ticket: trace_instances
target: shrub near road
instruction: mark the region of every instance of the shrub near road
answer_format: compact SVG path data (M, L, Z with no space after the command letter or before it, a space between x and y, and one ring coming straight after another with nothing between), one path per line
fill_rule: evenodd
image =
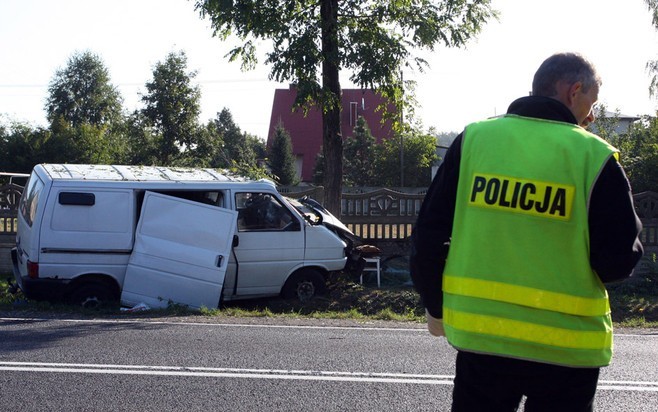
M658 263L656 259L656 254L649 254L649 256L645 256L637 266L635 275L626 281L608 285L606 285L609 291L613 321L623 323L629 326L642 325L648 322L658 325Z

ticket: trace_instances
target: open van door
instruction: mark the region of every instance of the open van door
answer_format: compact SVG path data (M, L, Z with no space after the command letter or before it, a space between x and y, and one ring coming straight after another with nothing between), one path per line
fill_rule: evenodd
M236 226L237 212L226 209L146 191L139 221L136 228L134 246L127 268L121 298L123 304L130 306L143 302L152 307L166 308L170 302L197 308L204 306L210 308L218 307Z

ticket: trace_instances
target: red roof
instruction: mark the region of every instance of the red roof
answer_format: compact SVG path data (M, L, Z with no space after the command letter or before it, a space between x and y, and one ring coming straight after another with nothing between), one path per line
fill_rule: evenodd
M267 142L269 148L279 121L291 137L293 153L298 160L297 168L301 165L301 181L311 182L316 156L320 151L322 144L322 118L320 110L315 107L311 108L305 117L301 109L291 110L297 93L293 85L288 89L279 89L275 90ZM352 136L358 115L364 117L372 133L378 143L393 136L391 121L382 122L382 111L375 111L380 104L384 102L384 98L369 89L342 89L342 98L341 127L343 138Z

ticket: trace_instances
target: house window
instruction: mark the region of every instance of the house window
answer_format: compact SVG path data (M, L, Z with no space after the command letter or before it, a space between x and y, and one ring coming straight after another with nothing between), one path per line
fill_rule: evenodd
M350 126L355 126L356 124L358 113L358 102L350 102Z

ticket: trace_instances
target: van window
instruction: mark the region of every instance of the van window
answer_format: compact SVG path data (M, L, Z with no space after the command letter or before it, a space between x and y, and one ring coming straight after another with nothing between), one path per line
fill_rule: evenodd
M226 207L224 203L224 193L221 191L210 191L188 190L172 190L168 191L158 190L152 190L155 192L170 196L184 199L206 204L221 207Z
M268 193L250 192L244 193L236 193L236 205L238 213L238 231L270 230L301 230L301 226L290 211L284 206L280 202L277 198Z
M19 210L28 225L31 227L33 223L36 214L36 210L38 206L38 202L40 194L44 188L44 184L36 174L32 174L28 182L27 188L25 190L19 204Z
M68 192L59 192L59 204L64 205L70 205L93 206L95 203L95 195L92 193Z
M175 197L224 208L226 208L224 192L222 191L179 190L151 190L151 191L169 196ZM144 191L137 191L136 203L138 218L142 207L144 196Z

